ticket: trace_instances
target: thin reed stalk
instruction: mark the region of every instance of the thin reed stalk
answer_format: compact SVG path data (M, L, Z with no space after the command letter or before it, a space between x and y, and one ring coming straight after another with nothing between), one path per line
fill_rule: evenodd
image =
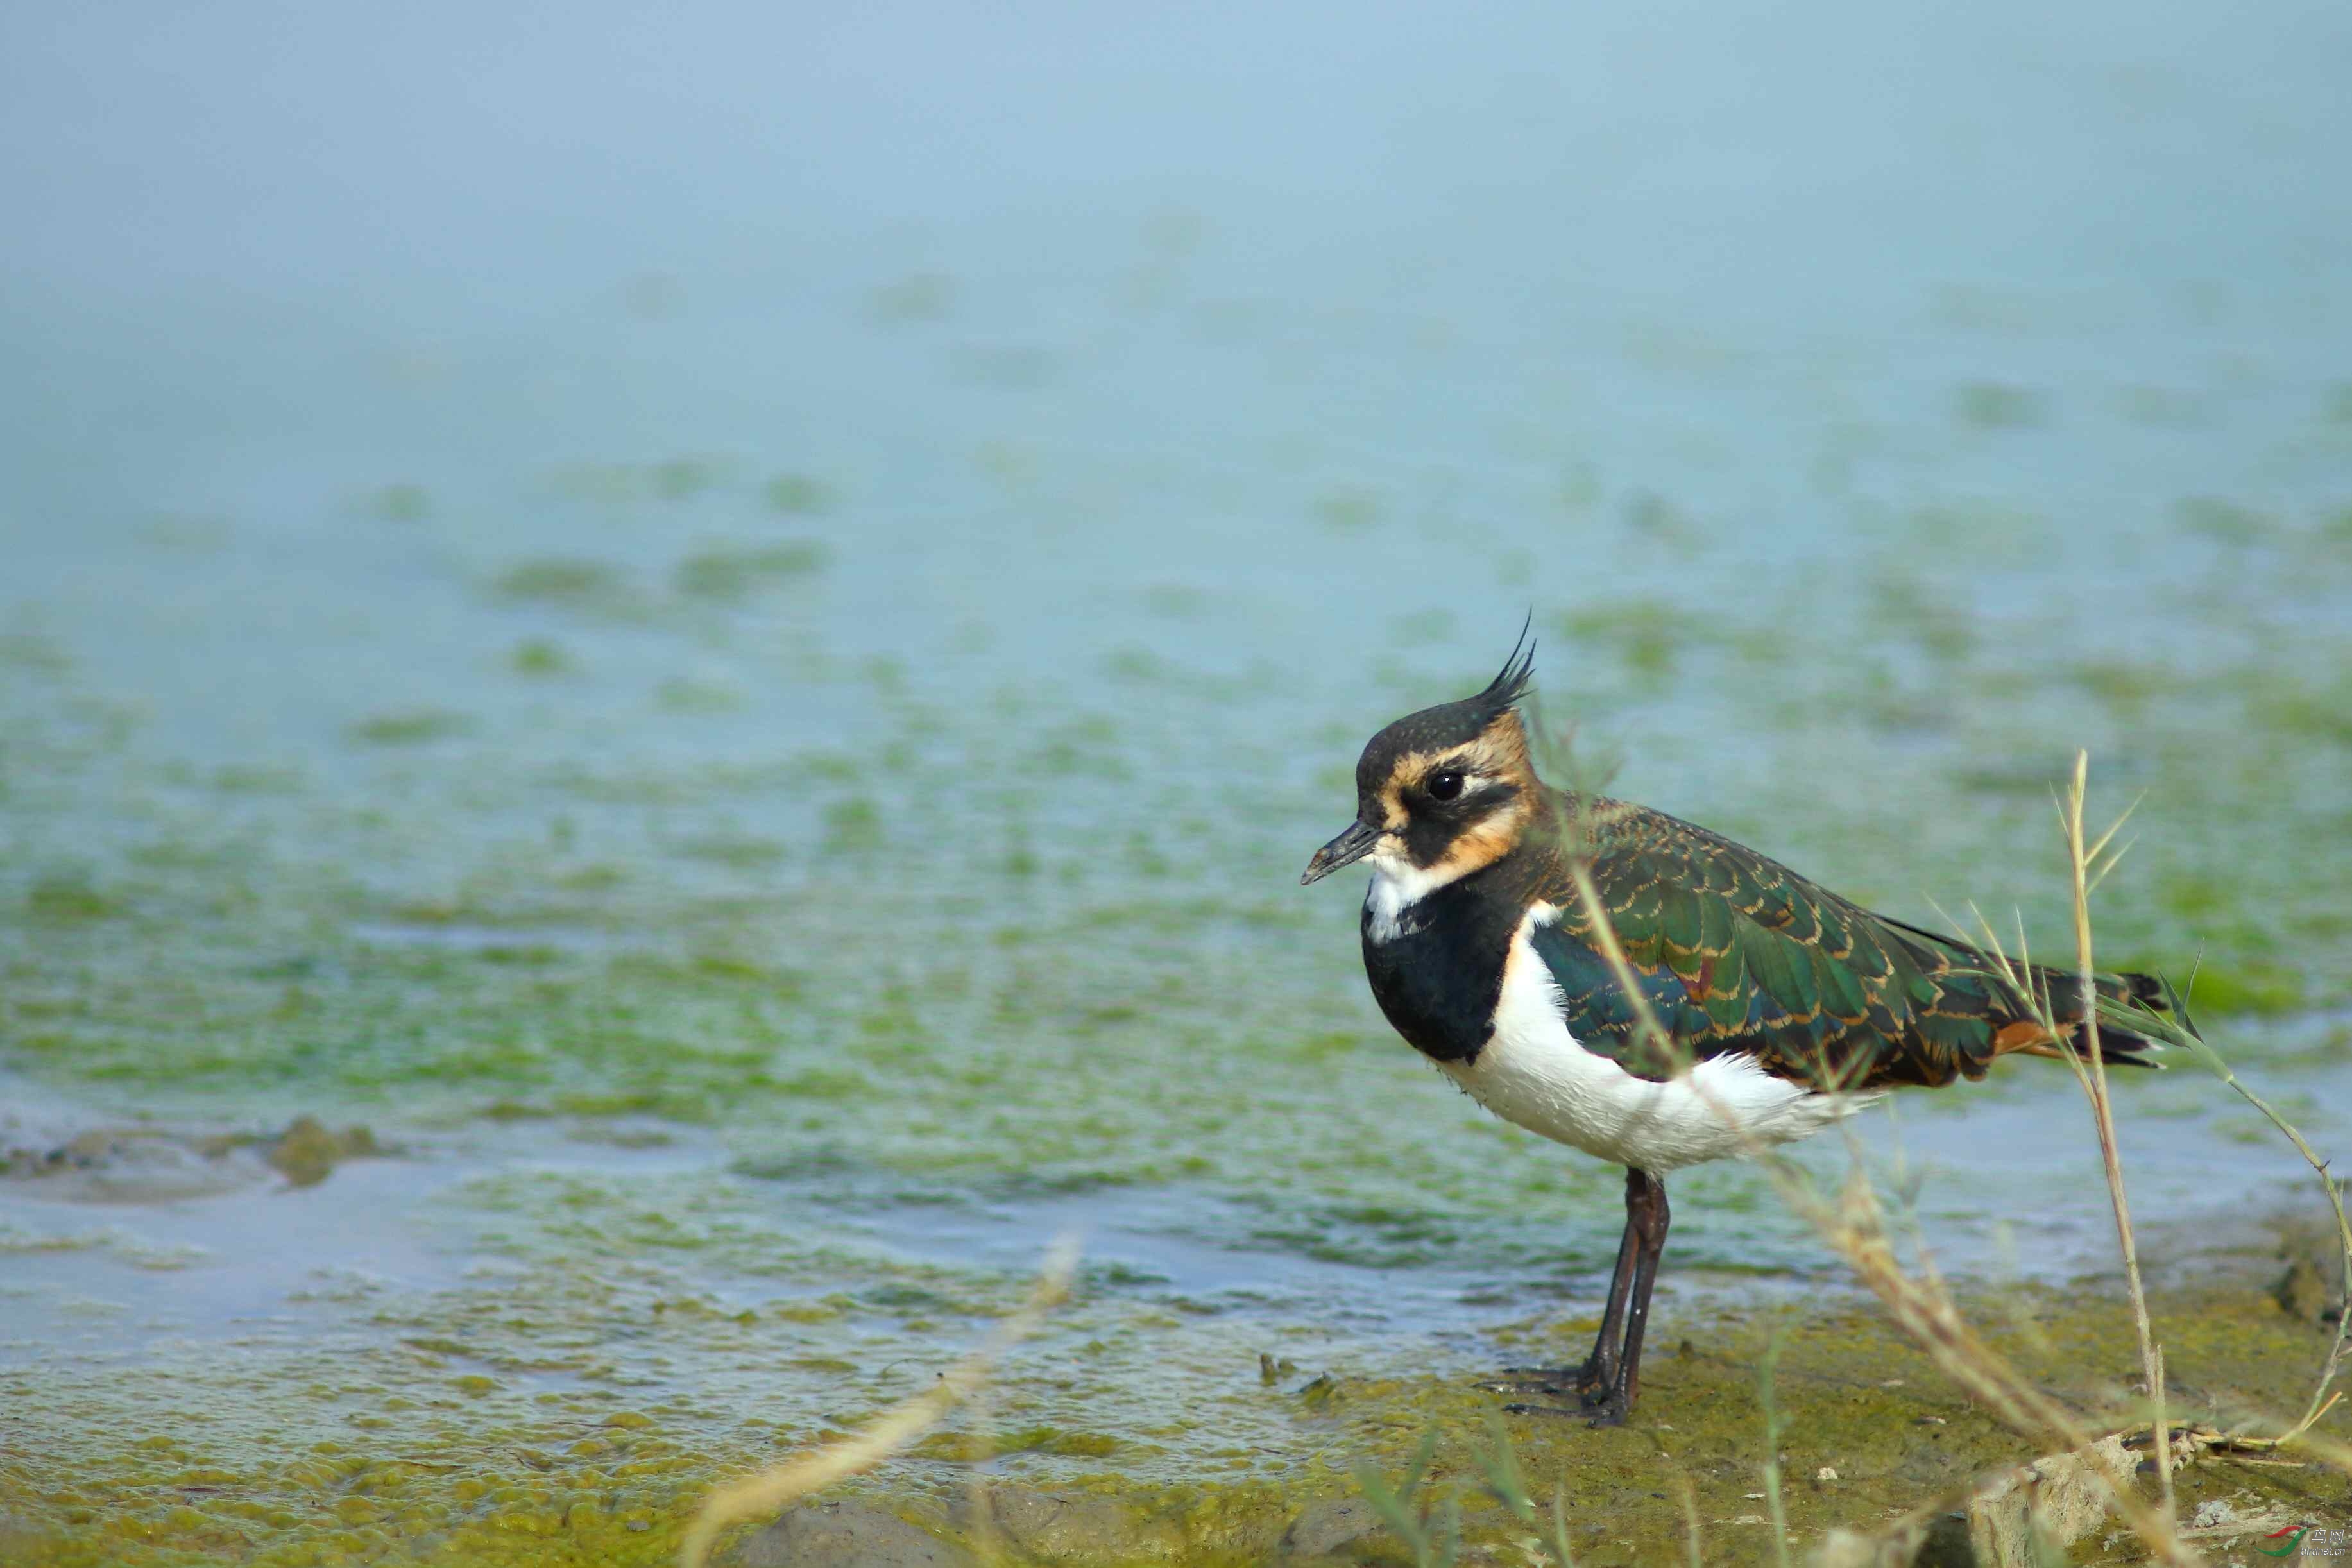
M2161 1350L2153 1335L2116 1134L2099 1030L2089 892L2114 862L2111 858L2095 877L2092 868L2129 815L2128 811L2093 845L2086 843L2084 822L2088 762L2087 750L2078 750L2069 789L2060 812L2070 865L2084 1049L2063 1053L2091 1102L2153 1416L2151 1437L2158 1472L2161 1510L2168 1521L2176 1513Z
M1777 1327L1771 1335L1759 1366L1759 1394L1764 1422L1766 1452L1762 1468L1770 1522L1773 1532L1774 1561L1779 1568L1788 1568L1787 1523L1780 1447L1789 1421L1779 1410L1775 1384L1778 1363L1782 1346L1782 1338Z

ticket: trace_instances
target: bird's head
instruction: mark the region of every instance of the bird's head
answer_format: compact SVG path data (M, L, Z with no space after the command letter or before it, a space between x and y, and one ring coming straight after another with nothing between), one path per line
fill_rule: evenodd
M1356 767L1358 810L1356 821L1315 854L1301 879L1307 884L1369 856L1379 869L1435 887L1477 869L1508 853L1538 799L1540 788L1529 757L1527 731L1517 706L1529 686L1534 648L1524 631L1508 661L1486 689L1467 698L1420 710L1388 725L1369 742Z

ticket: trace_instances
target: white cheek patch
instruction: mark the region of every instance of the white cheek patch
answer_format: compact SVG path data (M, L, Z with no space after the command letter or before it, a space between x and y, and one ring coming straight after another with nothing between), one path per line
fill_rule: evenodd
M1369 858L1373 872L1365 904L1370 921L1368 929L1371 940L1380 944L1395 939L1402 931L1406 912L1423 899L1457 878L1459 873L1443 865L1427 868L1413 866L1402 850L1385 838Z
M1494 854L1474 858L1457 857L1452 850L1478 835L1483 822L1465 830L1444 857L1430 867L1416 866L1405 852L1394 826L1385 833L1366 859L1373 871L1365 906L1369 920L1368 932L1377 944L1393 940L1404 931L1407 912L1423 898L1490 862ZM1493 781L1474 774L1465 779L1465 791L1455 801L1465 802L1492 788Z

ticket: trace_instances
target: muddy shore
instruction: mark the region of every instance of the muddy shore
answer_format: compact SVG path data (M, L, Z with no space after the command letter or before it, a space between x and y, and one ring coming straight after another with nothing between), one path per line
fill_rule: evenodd
M1298 1468L1280 1484L1248 1477L1258 1456L1234 1455L1232 1483L1139 1484L1108 1454L1096 1468L1032 1480L1037 1453L1082 1454L1083 1435L998 1421L986 1439L966 1420L779 1523L742 1532L728 1550L739 1563L966 1563L993 1546L1008 1561L1079 1564L1407 1563L1413 1556L1367 1500L1360 1467L1397 1482L1431 1436L1434 1451L1413 1505L1436 1524L1458 1509L1464 1562L1538 1563L1529 1532L1489 1495L1481 1464L1505 1433L1537 1497L1559 1494L1580 1563L1685 1563L1694 1517L1706 1563L1773 1562L1758 1369L1775 1342L1788 1541L1800 1561L1834 1529L1872 1533L1916 1510L1954 1506L1973 1478L2037 1458L2037 1448L1961 1395L1866 1300L1835 1292L1811 1305L1678 1307L1661 1318L1637 1419L1620 1430L1593 1430L1576 1418L1500 1414L1507 1399L1467 1378L1368 1378L1273 1361L1260 1370L1263 1400L1287 1408ZM618 1411L593 1422L551 1420L530 1431L473 1426L457 1390L433 1445L380 1450L365 1436L229 1461L192 1418L177 1438L147 1437L98 1462L61 1463L38 1449L21 1406L0 1452L0 1557L28 1568L227 1563L279 1565L394 1562L540 1564L665 1563L709 1481L775 1458L821 1434L750 1433L730 1446L676 1440L658 1412ZM2320 1272L2283 1266L2276 1247L2247 1246L2173 1264L2153 1303L2177 1417L2272 1431L2303 1408L2339 1310ZM2106 1281L1971 1294L1968 1308L1990 1342L2099 1430L2132 1400L2137 1368L2126 1307ZM2207 1456L2178 1474L2180 1514L2211 1548L2255 1540L2273 1525L2352 1520L2352 1488L2342 1472L2285 1458ZM1498 1336L1497 1362L1573 1360L1592 1324L1562 1318ZM2138 1562L2135 1543L2110 1527L2078 1542L2074 1562ZM973 1515L971 1456L987 1451L988 1525ZM1955 1524L1937 1538L1947 1552L1967 1535ZM2352 1436L2341 1411L2321 1428Z

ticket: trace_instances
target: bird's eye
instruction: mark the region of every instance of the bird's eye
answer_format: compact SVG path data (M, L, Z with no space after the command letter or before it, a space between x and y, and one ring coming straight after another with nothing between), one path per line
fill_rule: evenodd
M1426 792L1434 801L1448 802L1459 796L1464 787L1465 778L1461 772L1454 770L1442 770L1430 776L1425 786Z

